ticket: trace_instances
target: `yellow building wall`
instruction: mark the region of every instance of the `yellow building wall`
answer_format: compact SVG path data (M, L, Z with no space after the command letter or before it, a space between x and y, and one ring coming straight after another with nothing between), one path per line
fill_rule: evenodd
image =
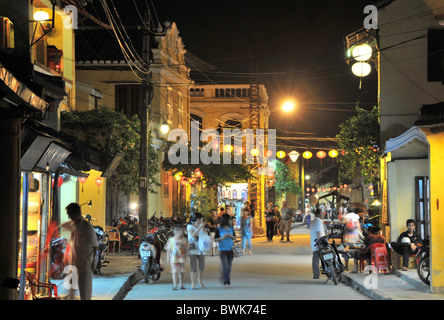
M422 159L420 160L397 160L387 163L388 175L388 198L390 199L389 203L390 223L391 232L390 237L392 241L396 241L400 233L407 230L406 225L406 219L415 219L415 176L428 176L427 159Z
M426 133L430 146L430 199L431 221L431 238L430 243L431 247L431 291L434 293L444 293L444 189L442 186L444 179L444 172L443 168L444 160L444 133L433 134L428 130L422 130Z
M105 227L106 199L106 179L102 177L103 181L101 187L97 186L95 182L96 178L100 177L101 172L94 170L86 172L90 175L89 176L84 184L82 189L82 183L79 182L78 199L78 203L83 206L81 207L83 216L90 214L92 218L96 219L96 221L91 221L94 225L98 225L104 228ZM92 199L92 205L90 208L87 203Z

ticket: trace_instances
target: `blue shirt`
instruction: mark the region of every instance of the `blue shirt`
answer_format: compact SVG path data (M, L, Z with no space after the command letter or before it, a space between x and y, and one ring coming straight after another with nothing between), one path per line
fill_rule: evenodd
M231 251L234 244L232 239L228 237L219 242L219 251ZM234 232L234 230L231 226L228 231L224 228L221 228L219 225L218 230L218 235L214 236L217 238L223 237L225 234L229 233L235 235Z

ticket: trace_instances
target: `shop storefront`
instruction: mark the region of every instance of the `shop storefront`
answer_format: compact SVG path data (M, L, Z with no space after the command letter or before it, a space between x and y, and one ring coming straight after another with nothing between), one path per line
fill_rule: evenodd
M236 226L240 228L240 223L242 215L242 208L245 202L248 201L248 183L233 183L218 187L218 201L219 207L224 207L226 212L230 211L236 218Z

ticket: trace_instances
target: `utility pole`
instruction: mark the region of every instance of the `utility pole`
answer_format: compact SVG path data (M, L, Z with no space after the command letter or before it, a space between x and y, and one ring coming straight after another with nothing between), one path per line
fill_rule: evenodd
M141 127L140 140L140 150L139 173L139 230L142 237L147 233L148 194L149 190L148 167L148 152L149 118L149 107L151 103L153 95L153 89L151 81L151 72L145 72L142 76L142 84L141 93L142 95L140 111L140 123ZM145 16L145 21L147 21L143 29L143 41L142 58L146 69L149 69L150 63L150 43L151 31L146 28L150 26L149 14L147 12Z
M248 189L250 201L255 201L256 208L255 217L254 233L262 233L262 224L263 190L264 178L260 173L260 168L261 166L257 158L257 162L251 165L250 170L252 171L254 178L249 181ZM259 79L256 77L253 79L254 72L258 72L258 65L257 56L255 55L252 59L250 70L250 99L249 103L250 115L249 113L250 121L250 127L254 133L254 139L256 146L258 149L256 133L256 129L260 129L260 111L261 107Z

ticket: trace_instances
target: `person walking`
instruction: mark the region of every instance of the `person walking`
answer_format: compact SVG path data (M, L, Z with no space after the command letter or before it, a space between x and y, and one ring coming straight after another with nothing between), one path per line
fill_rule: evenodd
M167 254L167 259L170 263L173 283L173 290L177 290L177 280L179 280L179 289L186 289L183 285L185 270L186 257L187 253L188 241L184 235L184 231L182 227L178 226L174 226L173 231L174 235L168 241L165 247Z
M362 246L360 242L361 234L361 228L359 220L359 215L353 212L351 208L349 207L344 209L342 217L342 222L344 225L343 244L347 253L343 255L345 262L345 266L344 270L348 270L349 260L350 256L355 259L359 258L359 253ZM355 263L353 273L358 273L358 265L359 264Z
M71 258L70 256L71 265L75 266L77 273L77 282L81 300L92 300L92 283L93 273L96 267L95 258L96 252L98 248L98 243L96 234L91 224L82 217L80 204L76 203L70 203L65 209L70 220L61 226L71 232ZM74 292L75 286L70 291L70 298L74 299Z
M219 221L220 219L217 213L217 211L216 209L212 209L211 211L211 215L212 215L209 219L207 223L208 228L211 239L212 256L214 256L215 252L217 248L217 244L214 240L218 225L219 225Z
M285 199L282 203L281 214L280 227L281 237L281 241L283 241L284 237L284 233L286 233L287 237L287 241L290 241L290 235L292 219L293 215L293 211L288 205L286 200Z
M243 215L241 219L241 229L243 244L243 250L245 255L246 246L248 245L249 251L249 255L253 254L252 253L252 237L253 233L252 224L253 219L250 214L249 210L245 209L243 212Z
M267 240L269 241L273 241L274 230L275 224L275 213L272 202L268 203L267 209L265 210L266 230Z
M310 233L311 245L313 254L312 259L312 263L313 279L319 279L320 275L320 260L319 247L315 245L316 243L315 241L326 234L325 231L324 225L321 218L322 214L322 210L318 208L315 212L313 221L311 223L310 229Z
M205 287L203 283L203 274L205 267L205 252L201 251L199 247L199 237L204 236L205 223L203 221L203 217L201 213L196 212L190 217L190 222L187 226L188 240L188 244L190 260L190 269L191 285L191 289L196 289L196 282L197 280L201 288Z
M234 230L232 226L232 218L227 214L225 214L221 217L219 226L216 234L215 239L219 244L219 252L222 268L219 277L219 282L227 288L231 287L231 274L232 264L234 257L232 249L234 242L236 238Z

